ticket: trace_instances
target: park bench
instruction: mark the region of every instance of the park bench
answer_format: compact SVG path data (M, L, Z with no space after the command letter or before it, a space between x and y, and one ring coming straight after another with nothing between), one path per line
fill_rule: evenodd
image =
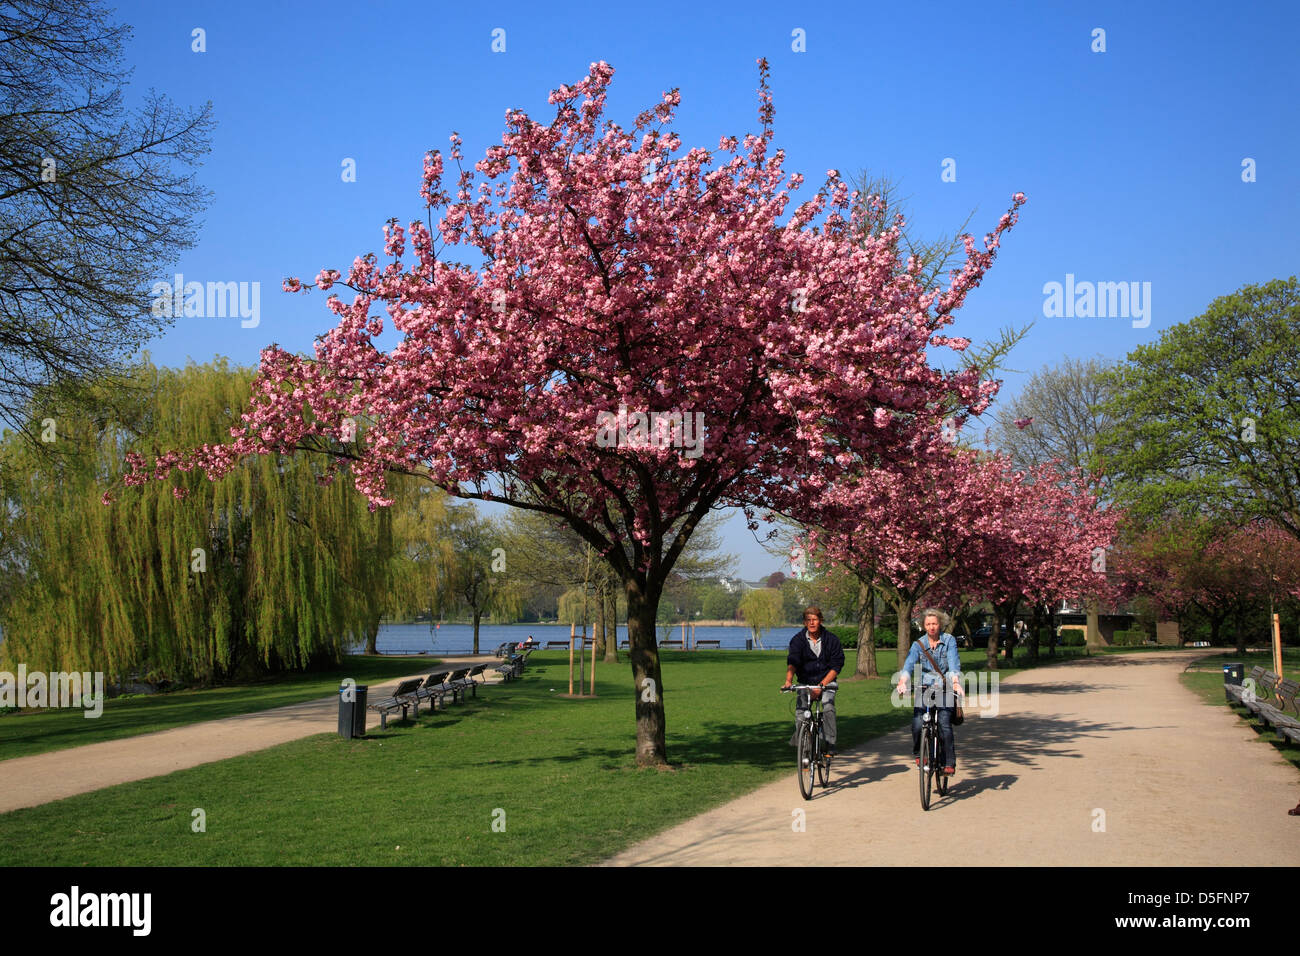
M697 650L702 646L709 646L720 649L721 639L702 639L696 641L694 645Z
M500 644L493 653L496 658L500 659L509 656L512 646L512 642L508 641Z
M1241 698L1246 686L1256 687L1266 671L1263 666L1254 666L1246 679L1251 683L1233 684L1224 682L1225 696L1229 703L1243 704Z
M392 696L383 699L368 703L367 709L379 712L381 717L381 729L386 729L386 720L388 715L400 709L402 714L402 719L406 720L408 709L414 708L414 715L418 716L419 699L416 695L423 682L423 678L414 678L400 683Z
M1287 679L1279 682L1276 686L1274 695L1277 705L1262 704L1258 712L1258 716L1280 734L1284 727L1300 731L1300 716L1296 709L1296 695L1300 685L1296 680ZM1286 712L1288 705L1292 714Z
M672 639L670 640L663 640L658 642L658 648L672 648L685 649L684 641L680 639Z
M482 663L472 666L463 681L463 687L470 689L472 696L477 697L477 686L481 683L486 683L487 681L485 674L488 664ZM483 676L483 681L478 681L474 679L479 676Z
M458 689L450 684L449 678L453 677L457 672L440 671L430 674L416 693L417 699L430 701L430 710L440 703L445 709L445 698L450 694L453 698L453 702L455 702Z
M431 703L429 709L433 710L444 695L441 686L441 675L431 674L426 678L421 686L415 692L417 698L422 701L428 699Z
M1266 671L1257 682L1255 696L1242 694L1241 703L1254 715L1258 715L1261 707L1267 704L1268 698L1272 697L1279 677L1275 672Z
M528 658L535 648L528 645L520 654L511 654L504 663L494 668L506 681L520 677Z
M570 646L570 642L567 640L548 640L545 645L545 649L566 649Z

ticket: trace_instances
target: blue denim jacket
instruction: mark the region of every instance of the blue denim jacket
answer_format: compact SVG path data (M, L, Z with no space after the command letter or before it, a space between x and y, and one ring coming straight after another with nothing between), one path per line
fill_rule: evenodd
M940 636L937 646L928 649L938 665L947 667L944 674L950 685L952 677L961 678L959 655L955 639L951 634L945 633ZM929 686L942 680L940 676L931 666L929 661L921 650L922 642L928 643L928 636L924 635L912 644L901 672L907 675L910 681L915 667L919 662L922 670L921 681L923 686Z

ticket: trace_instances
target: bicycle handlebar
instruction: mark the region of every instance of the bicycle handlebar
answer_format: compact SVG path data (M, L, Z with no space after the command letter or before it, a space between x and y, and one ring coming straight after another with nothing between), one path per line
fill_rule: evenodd
M824 689L837 689L838 685L838 681L833 681L825 685L818 684L804 685L792 685L788 687L783 686L779 689L782 693L791 692L802 690L811 690L815 688Z

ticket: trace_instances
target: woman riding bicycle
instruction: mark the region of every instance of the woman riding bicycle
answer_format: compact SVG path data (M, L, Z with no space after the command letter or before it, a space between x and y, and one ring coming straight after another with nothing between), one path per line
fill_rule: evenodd
M955 773L955 743L951 720L956 704L956 697L962 694L960 664L955 638L945 630L949 620L948 615L936 609L928 608L923 612L924 635L911 645L906 661L900 673L897 689L900 696L906 697L909 676L918 664L921 669L921 699L914 701L912 722L913 740L912 752L919 767L921 761L920 750L923 715L927 707L933 704L938 706L938 718L946 760L942 773L949 776ZM950 678L953 694L945 693L945 678ZM943 669L942 673L936 671L934 664Z

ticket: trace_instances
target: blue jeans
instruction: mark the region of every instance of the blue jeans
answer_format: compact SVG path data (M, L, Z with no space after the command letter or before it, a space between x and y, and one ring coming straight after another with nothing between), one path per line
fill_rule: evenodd
M939 707L937 711L938 721L945 761L945 766L956 767L955 750L955 741L951 721L954 708L948 707ZM914 706L912 723L913 743L913 755L919 757L920 753L923 718L926 708Z

